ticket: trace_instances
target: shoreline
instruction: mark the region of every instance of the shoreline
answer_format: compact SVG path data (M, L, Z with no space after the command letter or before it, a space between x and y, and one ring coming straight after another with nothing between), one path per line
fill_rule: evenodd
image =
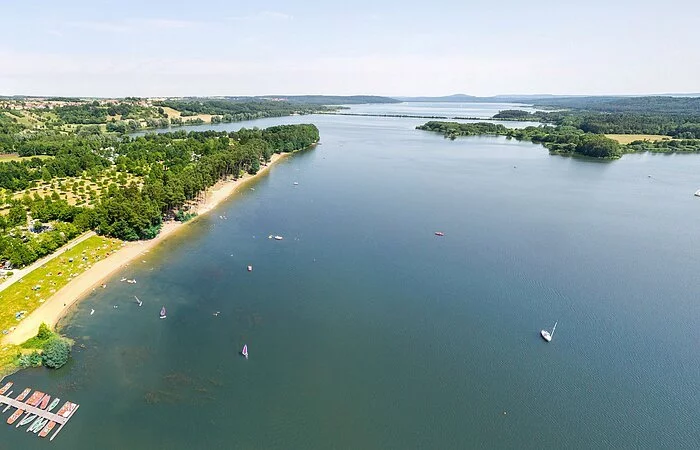
M134 260L150 250L188 224L207 214L232 195L241 187L265 173L277 162L295 152L273 154L270 162L262 166L255 175L245 174L236 180L221 180L205 191L204 200L198 203L194 209L198 216L186 222L169 221L164 223L160 232L154 239L143 241L125 242L120 249L108 257L96 263L89 269L80 274L55 293L17 325L15 329L4 337L1 342L6 345L19 345L36 335L39 326L42 322L54 329L56 325L70 310L72 306L78 303L95 287Z

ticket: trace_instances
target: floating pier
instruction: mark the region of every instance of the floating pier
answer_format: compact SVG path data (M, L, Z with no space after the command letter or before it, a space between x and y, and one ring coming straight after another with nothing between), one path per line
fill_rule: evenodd
M50 412L37 406L33 406L27 403L32 397L25 394L20 400L0 393L0 405L7 405L3 408L0 408L2 412L11 407L16 408L11 413L21 410L24 417L29 414L36 415L35 420L46 419L47 421L42 427L42 432L36 432L40 437L46 437L53 429L57 424L58 427L49 440L53 440L78 409L79 405L68 401L64 401L62 406L57 413ZM16 426L19 427L20 417ZM25 426L30 427L31 423ZM42 393L42 397L47 394Z

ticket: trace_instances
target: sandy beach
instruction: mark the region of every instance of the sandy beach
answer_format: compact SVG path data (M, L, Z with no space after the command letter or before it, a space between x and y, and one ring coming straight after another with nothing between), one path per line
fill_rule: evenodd
M175 233L189 222L183 223L171 221L164 223L160 233L156 238L146 241L127 242L122 248L105 259L96 263L50 297L39 307L18 324L14 330L4 337L2 342L8 344L19 344L36 335L39 326L42 322L54 327L59 320L68 312L71 307L104 280ZM267 172L272 165L289 154L273 154L270 163L261 167L256 175L246 174L236 180L221 181L207 190L203 200L194 208L199 217L206 214L230 196L249 181Z

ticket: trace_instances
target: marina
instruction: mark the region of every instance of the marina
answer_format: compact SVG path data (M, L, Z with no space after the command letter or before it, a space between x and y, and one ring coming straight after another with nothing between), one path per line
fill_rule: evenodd
M26 432L31 431L43 438L47 436L54 428L57 424L58 427L48 440L53 440L80 406L67 400L56 414L50 411L55 408L59 402L59 399L54 397L53 402L49 405L50 395L36 390L25 403L23 401L32 389L27 387L17 398L12 398L7 395L0 394L0 404L5 404L4 412L11 407L16 408L12 415L7 420L7 424L14 424L20 416L24 415L23 419L16 425L17 428L31 423ZM8 389L12 385L8 383Z

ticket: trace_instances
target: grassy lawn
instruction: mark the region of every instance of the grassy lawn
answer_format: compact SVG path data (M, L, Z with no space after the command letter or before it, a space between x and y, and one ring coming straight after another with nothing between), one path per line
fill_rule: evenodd
M32 312L54 293L65 285L72 279L91 267L95 262L105 258L105 257L121 247L122 241L98 236L93 236L66 252L33 271L0 293L0 331L7 330L17 325L18 321L15 317L16 312L26 311L25 316Z
M664 140L669 140L673 139L669 136L659 135L635 134L606 134L605 136L609 138L617 141L621 144L628 144L634 141L639 140L657 141Z
M18 346L12 345L2 345L0 348L0 378L16 370L16 367L14 361L17 355L20 350Z

